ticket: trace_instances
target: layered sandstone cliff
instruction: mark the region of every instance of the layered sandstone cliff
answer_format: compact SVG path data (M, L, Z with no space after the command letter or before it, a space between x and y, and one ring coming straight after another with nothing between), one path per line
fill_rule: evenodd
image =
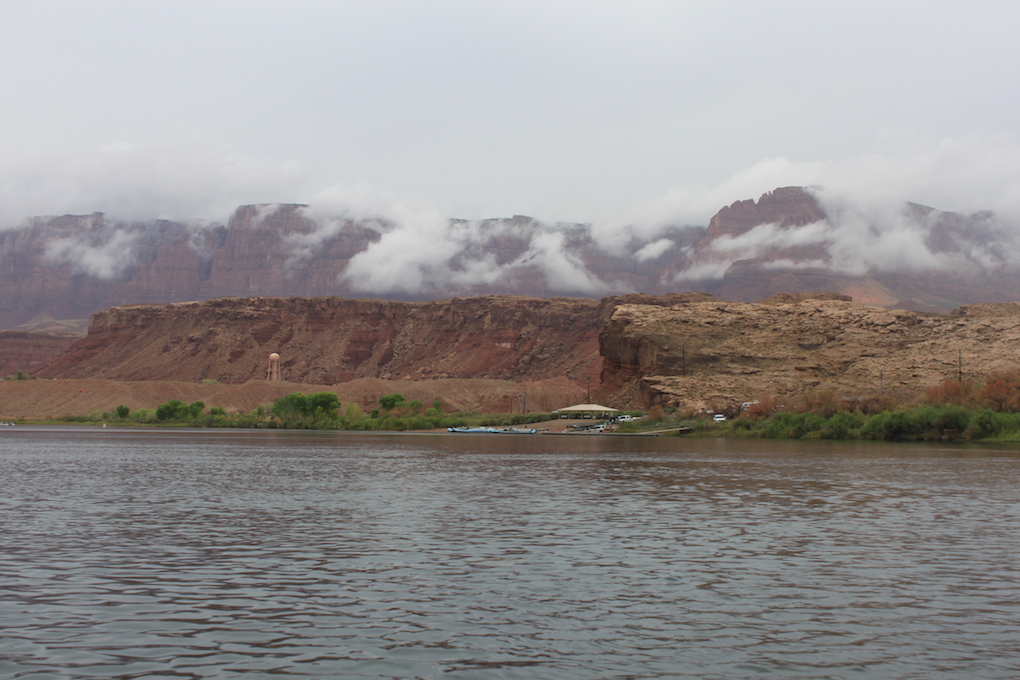
M829 391L844 399L884 395L901 400L915 399L928 387L963 373L964 379L981 380L991 372L1020 368L1020 303L966 305L946 316L872 307L840 299L817 299L779 298L764 304L696 302L668 307L619 305L600 336L603 388L620 405L648 405L659 403L696 407L727 406L774 396L789 397L811 390Z
M638 302L646 306L667 305L712 298L695 294L651 296L633 295L606 298L600 301L578 298L538 298L491 296L424 302L406 302L332 297L310 298L224 298L198 302L118 307L93 315L88 335L38 372L41 377L195 381L209 379L231 384L265 377L269 353L280 353L283 378L296 383L334 384L367 377L400 380L422 380L448 378L535 380L563 377L596 384L600 366L598 339L600 330L617 305Z
M494 296L420 303L338 298L222 298L203 302L118 307L93 315L88 336L40 372L40 376L134 380L217 380L221 382L240 382L264 377L269 353L280 353L284 380L318 384L333 384L363 377L426 379L452 377L534 379L565 375L578 378L598 372L599 302L581 299L537 299Z
M981 380L990 373L1020 367L1020 303L967 305L947 315L883 309L856 303L837 293L783 294L757 304L724 302L703 294L613 296L602 300L492 296L425 302L403 302L338 298L225 298L200 302L117 307L93 316L88 336L72 344L66 353L33 372L40 377L238 383L265 378L269 353L280 353L284 381L331 386L361 379L416 381L463 379L488 379L524 382L562 378L592 389L592 397L618 407L644 406L660 403L699 407L727 406L774 396L786 398L812 390L830 391L842 399L882 396L909 401L948 377Z
M0 377L21 373L33 375L38 368L60 356L76 341L80 339L79 335L34 332L14 330L10 331L0 331Z

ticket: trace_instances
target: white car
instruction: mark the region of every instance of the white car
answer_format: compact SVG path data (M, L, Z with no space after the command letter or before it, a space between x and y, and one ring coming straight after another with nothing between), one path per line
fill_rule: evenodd
M713 421L716 422L725 422L727 419L725 415L721 414L717 414L713 416Z

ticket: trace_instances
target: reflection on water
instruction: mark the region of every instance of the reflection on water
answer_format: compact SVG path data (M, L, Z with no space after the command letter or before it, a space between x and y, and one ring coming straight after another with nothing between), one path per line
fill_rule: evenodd
M0 434L0 678L152 678L275 677L416 678L1016 678L1020 672L1018 553L1020 546L1020 457L1014 451L936 447L597 437L527 437L255 432L147 432L13 428Z

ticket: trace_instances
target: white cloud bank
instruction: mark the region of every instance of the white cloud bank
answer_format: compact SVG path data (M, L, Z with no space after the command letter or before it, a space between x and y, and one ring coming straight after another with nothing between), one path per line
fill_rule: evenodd
M139 145L122 144L35 153L0 151L0 230L17 227L27 216L104 213L114 219L128 221L157 219L190 220L224 220L240 204L295 200L307 195L308 174L299 162L273 161L235 154L197 139L177 139Z
M521 224L512 220L499 220L486 222L451 220L433 206L407 202L365 184L352 188L335 186L319 192L305 211L317 227L295 240L302 253L310 254L326 240L335 237L347 221L371 225L380 232L380 238L352 258L342 277L358 291L417 295L433 292L463 290L492 284L502 277L526 268L543 277L548 287L558 291L597 294L608 288L588 272L578 258L566 249L564 232L538 224ZM499 264L493 252L485 252L485 245L500 236L529 237L528 249L511 262Z
M865 211L881 212L909 201L948 211L967 213L991 209L1010 222L1020 223L1020 145L1012 135L974 136L933 140L906 134L887 134L880 143L885 150L840 160L796 161L781 157L764 160L715 185L676 186L657 198L594 224L593 231L600 243L609 243L624 234L643 242L651 242L669 226L705 225L718 209L735 201L758 197L778 187L791 186L820 187L819 196L828 209L852 204Z
M624 239L641 245L636 254L640 258L673 226L706 224L718 209L737 200L755 199L779 186L809 186L829 220L802 227L784 229L764 224L736 237L719 238L677 277L681 280L719 279L734 261L765 256L785 248L821 243L828 251L824 266L853 276L872 271L930 270L958 266L964 257L987 268L1016 262L1020 231L1020 146L1011 135L930 140L903 135L889 135L885 143L891 150L838 161L798 162L783 158L767 159L715 186L675 187L659 198L593 225L593 237L607 250ZM904 206L907 201L965 215L984 210L994 211L995 219L983 222L983 228L995 232L998 248L992 252L977 242L957 238L958 256L934 252L925 245L938 216L924 219ZM791 261L770 266L817 267L823 262Z
M609 290L567 246L566 232L552 225L523 225L512 220L485 222L452 220L434 205L401 199L369 185L315 187L316 181L300 164L243 157L191 140L31 155L0 154L0 228L11 228L30 215L106 212L108 222L165 218L186 221L197 218L223 221L238 204L283 200L310 203L305 212L314 226L310 231L287 235L292 267L312 258L352 220L377 228L381 237L353 259L343 277L358 291L381 294L463 290L492 285L504 277L540 274L553 289L596 295ZM800 162L784 158L766 159L713 186L676 186L656 199L591 225L593 240L608 253L649 263L672 248L672 227L706 224L718 209L737 200L755 199L778 186L810 186L830 218L825 222L787 230L764 224L738 237L719 239L680 275L680 280L720 278L732 262L806 244L823 244L826 254L825 265L853 275L873 270L926 270L954 267L963 257L986 267L1017 263L1015 243L1020 222L1020 144L1010 135L935 139L889 134L880 143L882 151L840 160ZM100 241L65 236L49 245L50 262L72 262L81 271L105 278L122 276L132 264L134 235L106 232ZM906 200L964 214L986 209L996 211L996 220L983 225L995 235L996 247L990 250L975 241L958 240L958 255L934 252L924 245L933 224L902 208ZM484 247L495 236L520 237L531 234L524 253L511 262L501 262ZM790 260L788 266L813 266L808 260Z

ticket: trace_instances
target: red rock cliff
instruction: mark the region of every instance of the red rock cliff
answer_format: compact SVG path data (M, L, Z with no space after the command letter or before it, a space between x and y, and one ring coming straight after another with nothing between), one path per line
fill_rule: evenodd
M27 331L12 330L10 331L0 331L0 376L7 376L21 371L34 376L36 369L62 355L80 336L64 334L31 332Z
M310 298L223 298L200 302L116 307L93 315L88 335L37 373L44 377L138 380L215 380L234 383L264 378L270 352L280 353L284 380L330 385L361 377L421 380L437 378L489 378L533 380L565 376L579 381L589 377L596 384L601 361L598 351L600 330L617 305L636 302L649 305L668 305L690 299L711 299L708 295L616 296L599 301L574 298L530 298L511 296L488 296L424 302L406 302L332 297Z
M214 379L227 383L264 377L269 353L280 353L284 380L329 385L360 377L423 379L443 377L483 377L525 379L598 374L599 302L581 299L540 299L494 296L419 303L337 298L223 298L203 302L118 307L93 315L88 336L75 344L68 353L38 372L47 377L87 377L132 380L191 380Z

